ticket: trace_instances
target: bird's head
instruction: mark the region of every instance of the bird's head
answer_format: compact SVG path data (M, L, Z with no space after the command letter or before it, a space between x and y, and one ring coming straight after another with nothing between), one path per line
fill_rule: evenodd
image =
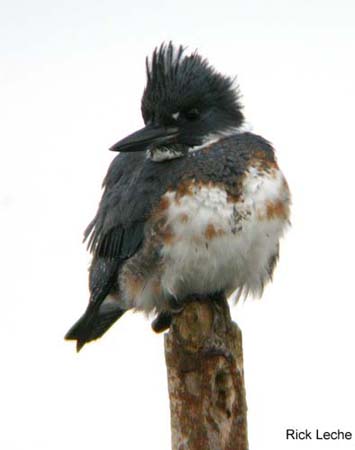
M222 136L242 125L244 119L241 109L238 90L235 85L234 80L217 72L208 62L195 52L190 55L186 55L182 46L175 48L171 42L167 45L163 44L154 50L152 58L146 60L147 78L147 83L143 94L141 106L145 127L132 134L115 144L110 150L126 152L147 150L150 158L156 161L174 158L185 155L188 151L201 145L213 137Z

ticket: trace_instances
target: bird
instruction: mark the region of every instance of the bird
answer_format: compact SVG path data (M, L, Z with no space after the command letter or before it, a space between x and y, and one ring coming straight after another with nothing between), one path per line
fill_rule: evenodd
M89 342L101 337L126 311L133 310L156 314L153 329L158 332L169 328L173 316L183 309L185 300L193 295L212 297L216 294L261 297L266 283L271 280L279 255L279 242L290 223L291 196L287 181L278 165L273 146L268 140L248 130L241 102L240 90L235 78L220 73L196 50L189 54L182 45L176 46L170 41L155 48L150 58L146 57L146 82L141 101L141 109L144 127L117 142L109 149L119 153L113 160L103 181L103 191L97 212L83 235L92 256L89 272L90 299L86 311L67 333L65 339L76 341L77 352Z

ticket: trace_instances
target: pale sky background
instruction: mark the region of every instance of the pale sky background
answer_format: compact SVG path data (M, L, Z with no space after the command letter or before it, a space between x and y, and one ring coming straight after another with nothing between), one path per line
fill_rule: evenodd
M6 450L118 450L144 449L165 450L170 448L169 409L162 335L154 335L147 320L141 314L126 314L101 340L86 347L79 355L62 336L85 309L88 297L87 268L90 258L81 242L83 230L95 214L100 194L100 184L114 155L107 148L142 125L139 101L145 84L144 57L165 39L197 49L221 72L238 76L248 122L275 145L281 166L293 192L292 228L282 243L281 259L272 285L267 287L262 301L249 301L232 308L233 317L243 329L250 450L355 449L355 440L342 442L285 441L285 428L355 431L354 193L355 8L353 0L186 1L172 2L87 1L1 0L0 7L0 149L1 280L0 375L0 448Z

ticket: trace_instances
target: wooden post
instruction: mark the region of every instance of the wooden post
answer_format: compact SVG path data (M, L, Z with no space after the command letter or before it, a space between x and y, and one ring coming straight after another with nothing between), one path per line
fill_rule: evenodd
M229 306L224 296L211 299L190 299L183 311L174 317L169 331L165 336L165 354L167 366L171 416L172 450L248 450L247 431L247 411L245 393L243 367L242 336L239 327L231 321Z

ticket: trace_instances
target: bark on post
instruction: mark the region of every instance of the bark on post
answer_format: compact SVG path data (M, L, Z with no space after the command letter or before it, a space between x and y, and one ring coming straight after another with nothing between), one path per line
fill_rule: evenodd
M165 354L167 366L171 416L172 450L248 450L247 431L247 411L245 393L243 367L242 336L239 327L231 321L228 303L224 297L216 299L191 299L180 315L175 316L169 331L165 336Z

